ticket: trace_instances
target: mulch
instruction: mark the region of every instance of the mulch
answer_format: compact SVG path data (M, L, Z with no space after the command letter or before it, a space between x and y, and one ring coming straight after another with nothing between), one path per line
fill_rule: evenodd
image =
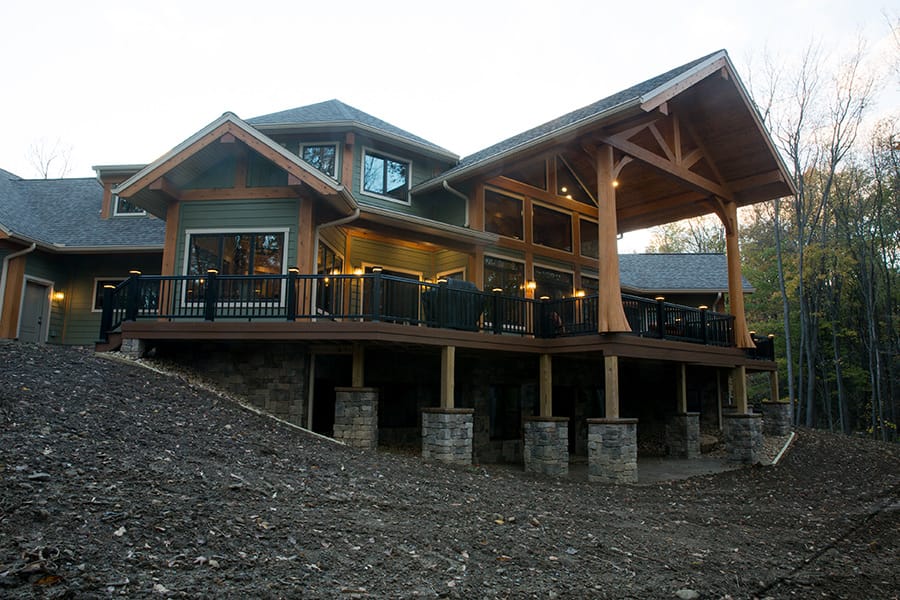
M898 598L900 591L900 449L896 445L802 429L788 454L775 467L755 467L653 485L613 486L527 475L508 469L450 467L406 455L355 450L307 434L251 412L189 381L99 357L85 350L7 342L0 351L0 598L190 597L309 598L675 598L696 596L702 598Z

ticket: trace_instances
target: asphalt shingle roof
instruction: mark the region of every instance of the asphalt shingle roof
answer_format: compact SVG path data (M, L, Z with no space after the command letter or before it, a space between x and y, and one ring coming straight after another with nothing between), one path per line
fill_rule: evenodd
M442 179L452 177L454 173L490 159L518 147L543 137L548 136L575 124L600 114L610 109L636 99L685 73L691 69L723 51L720 50L680 66L562 116L509 138L463 158L457 166L441 175Z
M728 274L727 259L724 254L619 254L620 279L622 287L645 291L697 291L728 292ZM753 287L743 277L743 292L753 292Z
M422 138L335 99L247 119L247 123L257 127L269 125L302 125L325 124L347 122L357 123L383 132L392 136L406 139L417 144L425 146L450 157L457 156L450 151Z
M164 221L146 216L100 218L103 188L95 178L27 180L0 169L0 225L13 233L50 246L63 246L68 249L129 246L134 247L163 246L165 226Z

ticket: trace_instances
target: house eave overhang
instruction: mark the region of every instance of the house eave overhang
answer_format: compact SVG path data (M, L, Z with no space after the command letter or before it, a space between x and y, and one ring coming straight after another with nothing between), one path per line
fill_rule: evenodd
M499 238L496 234L472 230L467 228L420 217L409 215L371 205L362 205L360 218L367 221L411 231L461 243L482 246L493 244L497 242Z
M320 172L255 128L251 126L232 113L227 112L176 146L157 160L147 165L113 188L113 192L125 198L134 199L137 203L159 218L165 219L165 207L168 201L145 203L138 195L147 193L151 183L161 179L168 171L189 158L192 146L198 151L229 133L253 148L269 154L291 175L334 204L338 209L347 214L353 214L358 207L356 200L346 187Z
M454 153L398 135L377 128L354 120L345 120L343 121L325 121L298 123L282 123L251 125L263 133L299 133L304 131L343 130L357 130L370 136L384 139L393 143L412 148L419 152L444 160L455 162L459 161L459 156Z

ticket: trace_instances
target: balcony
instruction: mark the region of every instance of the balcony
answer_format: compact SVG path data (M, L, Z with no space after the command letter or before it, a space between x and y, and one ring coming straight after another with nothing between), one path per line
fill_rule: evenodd
M597 335L598 295L538 300L478 290L473 283L453 280L431 283L376 273L361 275L304 275L294 272L283 275L234 276L209 272L205 277L136 275L104 291L100 338L104 341L126 321L205 322L335 322L386 323L542 339ZM632 336L734 348L734 319L731 315L625 294L621 297ZM761 339L749 357L774 360L771 340Z

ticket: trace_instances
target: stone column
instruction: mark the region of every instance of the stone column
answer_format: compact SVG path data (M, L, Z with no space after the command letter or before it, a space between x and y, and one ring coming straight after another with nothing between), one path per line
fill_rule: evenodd
M753 414L735 413L724 415L724 432L725 444L729 462L744 464L759 464L762 447L762 414Z
M146 354L147 348L146 340L134 338L123 338L121 343L120 352L129 358L136 359L142 358Z
M375 449L378 444L378 400L379 396L377 388L359 387L336 387L334 437L352 447L358 448Z
M700 457L700 413L693 412L675 414L667 419L666 430L666 440L669 456L673 457L693 459Z
M422 458L431 459L451 464L472 465L472 458L474 409L434 408L425 408L422 415Z
M537 473L548 475L568 475L569 453L568 447L569 435L569 419L565 417L526 417L524 425L524 467L526 472Z
M790 433L792 429L792 407L789 401L778 401L774 402L762 402L763 424L763 431L765 435L780 436L786 435Z
M637 419L588 419L588 443L589 481L594 482L621 483L632 483L637 481Z

